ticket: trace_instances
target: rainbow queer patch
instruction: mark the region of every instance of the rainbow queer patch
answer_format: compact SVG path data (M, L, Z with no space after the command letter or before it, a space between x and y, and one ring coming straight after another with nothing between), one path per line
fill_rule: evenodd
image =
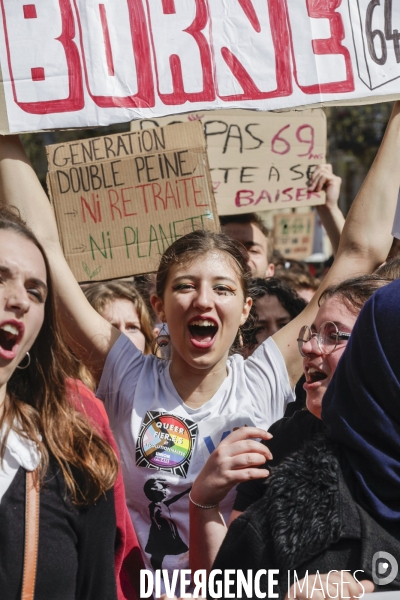
M136 447L136 466L160 470L186 477L190 462L197 433L197 424L188 419L171 414L153 411L147 412L140 431Z

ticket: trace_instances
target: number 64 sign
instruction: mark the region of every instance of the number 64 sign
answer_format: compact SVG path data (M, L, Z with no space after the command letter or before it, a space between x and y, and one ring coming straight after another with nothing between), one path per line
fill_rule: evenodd
M2 132L102 125L124 121L213 108L246 108L267 110L325 103L353 102L376 94L389 95L397 92L395 79L400 76L400 3L389 0L0 0L0 59L8 121Z

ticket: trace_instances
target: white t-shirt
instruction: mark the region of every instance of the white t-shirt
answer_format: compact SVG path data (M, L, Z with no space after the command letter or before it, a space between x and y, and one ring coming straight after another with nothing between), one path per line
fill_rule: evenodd
M284 360L277 346L271 338L262 344L246 362L237 354L229 357L227 363L228 375L214 396L198 409L188 408L179 396L170 378L168 361L163 361L151 355L143 356L126 336L121 335L108 355L97 394L104 401L114 435L120 450L128 507L144 556L147 568L170 570L188 568L189 519L189 501L188 494L193 482L213 450L233 429L246 425L266 428L283 416L287 404L294 400ZM234 489L219 506L225 520L229 518L235 495Z
M37 467L40 461L40 454L35 443L21 436L12 429L8 435L2 464L0 466L0 502L13 480L20 466L29 471L34 471ZM0 434L0 440L3 439L3 430Z

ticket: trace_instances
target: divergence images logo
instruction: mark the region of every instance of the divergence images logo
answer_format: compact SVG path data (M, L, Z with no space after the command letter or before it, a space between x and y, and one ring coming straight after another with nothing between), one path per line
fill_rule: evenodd
M383 551L379 551L374 554L372 561L372 577L375 584L379 586L387 585L393 582L398 573L398 564L394 556L389 553Z

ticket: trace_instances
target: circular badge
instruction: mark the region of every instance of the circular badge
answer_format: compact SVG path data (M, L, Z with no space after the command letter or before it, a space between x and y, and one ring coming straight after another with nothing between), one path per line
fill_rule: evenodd
M142 456L151 465L157 468L166 468L172 469L181 465L189 458L192 448L192 437L189 428L181 418L168 414L163 415L159 415L147 423L140 436L140 448Z

